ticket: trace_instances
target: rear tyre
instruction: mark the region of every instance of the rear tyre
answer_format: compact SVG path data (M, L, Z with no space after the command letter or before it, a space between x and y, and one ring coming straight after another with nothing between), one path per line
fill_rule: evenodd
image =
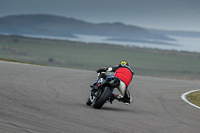
M99 109L101 108L108 99L112 91L111 88L107 87L105 87L105 89L103 93L101 95L95 102L93 105L94 108Z

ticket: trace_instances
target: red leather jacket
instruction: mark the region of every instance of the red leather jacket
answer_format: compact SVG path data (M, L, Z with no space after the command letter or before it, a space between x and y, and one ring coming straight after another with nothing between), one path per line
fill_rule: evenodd
M115 72L114 76L115 76L122 80L126 85L128 87L131 81L134 74L134 73L131 68L127 66L123 66L119 65L120 66L111 67L112 69L110 71ZM109 71L109 69L107 70Z

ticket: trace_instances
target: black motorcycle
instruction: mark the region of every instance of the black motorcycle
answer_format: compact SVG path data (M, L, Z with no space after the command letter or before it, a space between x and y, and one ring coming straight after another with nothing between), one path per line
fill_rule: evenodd
M98 73L98 75L97 79L92 86L89 86L92 88L90 92L90 96L87 102L85 103L88 105L92 105L94 108L99 109L108 101L108 102L112 103L112 102L114 99L112 92L114 91L114 89L118 87L120 83L120 80L116 77L114 76L110 73L100 72L102 73Z

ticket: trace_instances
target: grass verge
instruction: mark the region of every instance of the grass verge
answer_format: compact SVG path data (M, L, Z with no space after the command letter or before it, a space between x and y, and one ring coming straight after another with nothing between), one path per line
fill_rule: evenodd
M44 66L48 66L43 64L38 64L26 62L19 61L10 59L0 58L0 61L13 62L26 64L37 65Z
M197 92L193 92L187 95L187 99L192 103L200 107L200 91L195 91Z

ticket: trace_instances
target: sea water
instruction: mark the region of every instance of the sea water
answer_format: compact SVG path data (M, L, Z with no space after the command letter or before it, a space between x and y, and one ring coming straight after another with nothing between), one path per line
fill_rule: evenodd
M103 43L113 45L132 46L134 46L144 48L153 48L167 50L185 51L192 52L200 52L200 38L188 37L171 36L167 36L174 39L177 41L163 41L164 43L175 44L173 45L162 44L150 43L139 42L121 41L116 41L110 40L109 41L110 37L104 36L84 35L75 34L75 36L78 38L61 37L51 36L31 35L24 35L22 36L37 38L55 39L62 40L78 41L88 43L99 43L99 44ZM10 34L2 33L0 34L8 35Z
M113 41L107 40L110 38L105 36L100 36L82 35L75 35L79 38L73 39L67 38L70 40L76 41L80 41L88 43L102 43L111 44L127 46L133 46L149 48L154 48L166 50L186 51L191 52L200 52L200 38L188 37L169 36L167 36L174 39L177 41L163 41L166 43L173 44L175 45L160 44L148 43L124 41Z

